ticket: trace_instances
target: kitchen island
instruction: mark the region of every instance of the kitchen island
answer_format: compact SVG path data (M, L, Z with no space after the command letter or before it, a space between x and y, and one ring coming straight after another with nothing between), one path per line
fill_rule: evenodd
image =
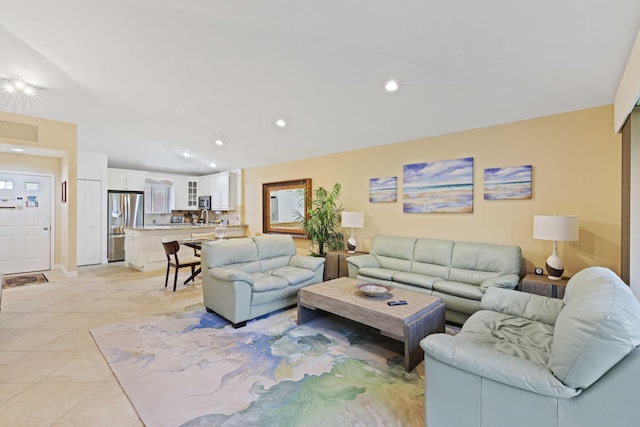
M143 227L125 228L125 266L137 269L143 272L166 269L167 261L162 242L175 240L182 241L190 239L193 233L206 233L213 232L218 225L212 224L171 224L167 225L148 225ZM244 225L235 225L233 226L226 226L227 234L226 238L246 237L248 227ZM178 255L193 255L193 249L183 246Z

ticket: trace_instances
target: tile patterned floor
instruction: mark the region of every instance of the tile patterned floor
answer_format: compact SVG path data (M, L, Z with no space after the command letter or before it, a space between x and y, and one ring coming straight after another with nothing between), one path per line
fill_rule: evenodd
M95 327L182 308L202 302L201 285L198 280L194 286L178 285L178 290L174 293L171 286L164 288L164 271L144 273L124 267L121 262L80 268L78 277L66 278L59 271L44 272L51 283L3 290L0 313L0 426L110 426L139 426L143 425L92 339L89 330ZM185 270L178 278L184 281L188 275Z

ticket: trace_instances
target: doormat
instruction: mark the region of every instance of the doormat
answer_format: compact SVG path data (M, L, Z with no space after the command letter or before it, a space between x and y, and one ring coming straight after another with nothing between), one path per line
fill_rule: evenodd
M49 282L45 275L41 273L33 273L31 274L24 274L11 276L7 276L3 277L3 288L10 288L17 287L34 284L47 283Z

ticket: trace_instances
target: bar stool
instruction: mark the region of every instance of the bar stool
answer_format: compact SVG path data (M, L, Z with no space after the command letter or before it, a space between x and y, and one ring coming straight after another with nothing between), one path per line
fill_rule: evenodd
M200 257L188 256L181 261L178 259L178 252L180 248L180 244L176 240L162 243L167 257L168 262L165 281L165 287L167 287L170 268L174 267L175 271L173 291L176 292L177 278L179 269L185 267L191 267L191 275L184 283L186 284L190 281L194 281L195 275L195 268L200 265Z

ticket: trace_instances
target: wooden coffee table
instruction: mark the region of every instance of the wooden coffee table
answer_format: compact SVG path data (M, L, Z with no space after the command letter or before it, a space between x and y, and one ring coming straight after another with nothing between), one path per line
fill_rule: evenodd
M348 278L339 278L322 283L301 288L298 294L298 323L303 324L327 313L331 313L377 329L381 334L404 343L404 364L406 371L410 371L424 359L424 354L419 344L420 340L432 333L445 332L445 306L441 298L395 287L388 295L373 297L364 295L354 286L365 281ZM393 300L407 300L407 305L388 306L387 302Z

